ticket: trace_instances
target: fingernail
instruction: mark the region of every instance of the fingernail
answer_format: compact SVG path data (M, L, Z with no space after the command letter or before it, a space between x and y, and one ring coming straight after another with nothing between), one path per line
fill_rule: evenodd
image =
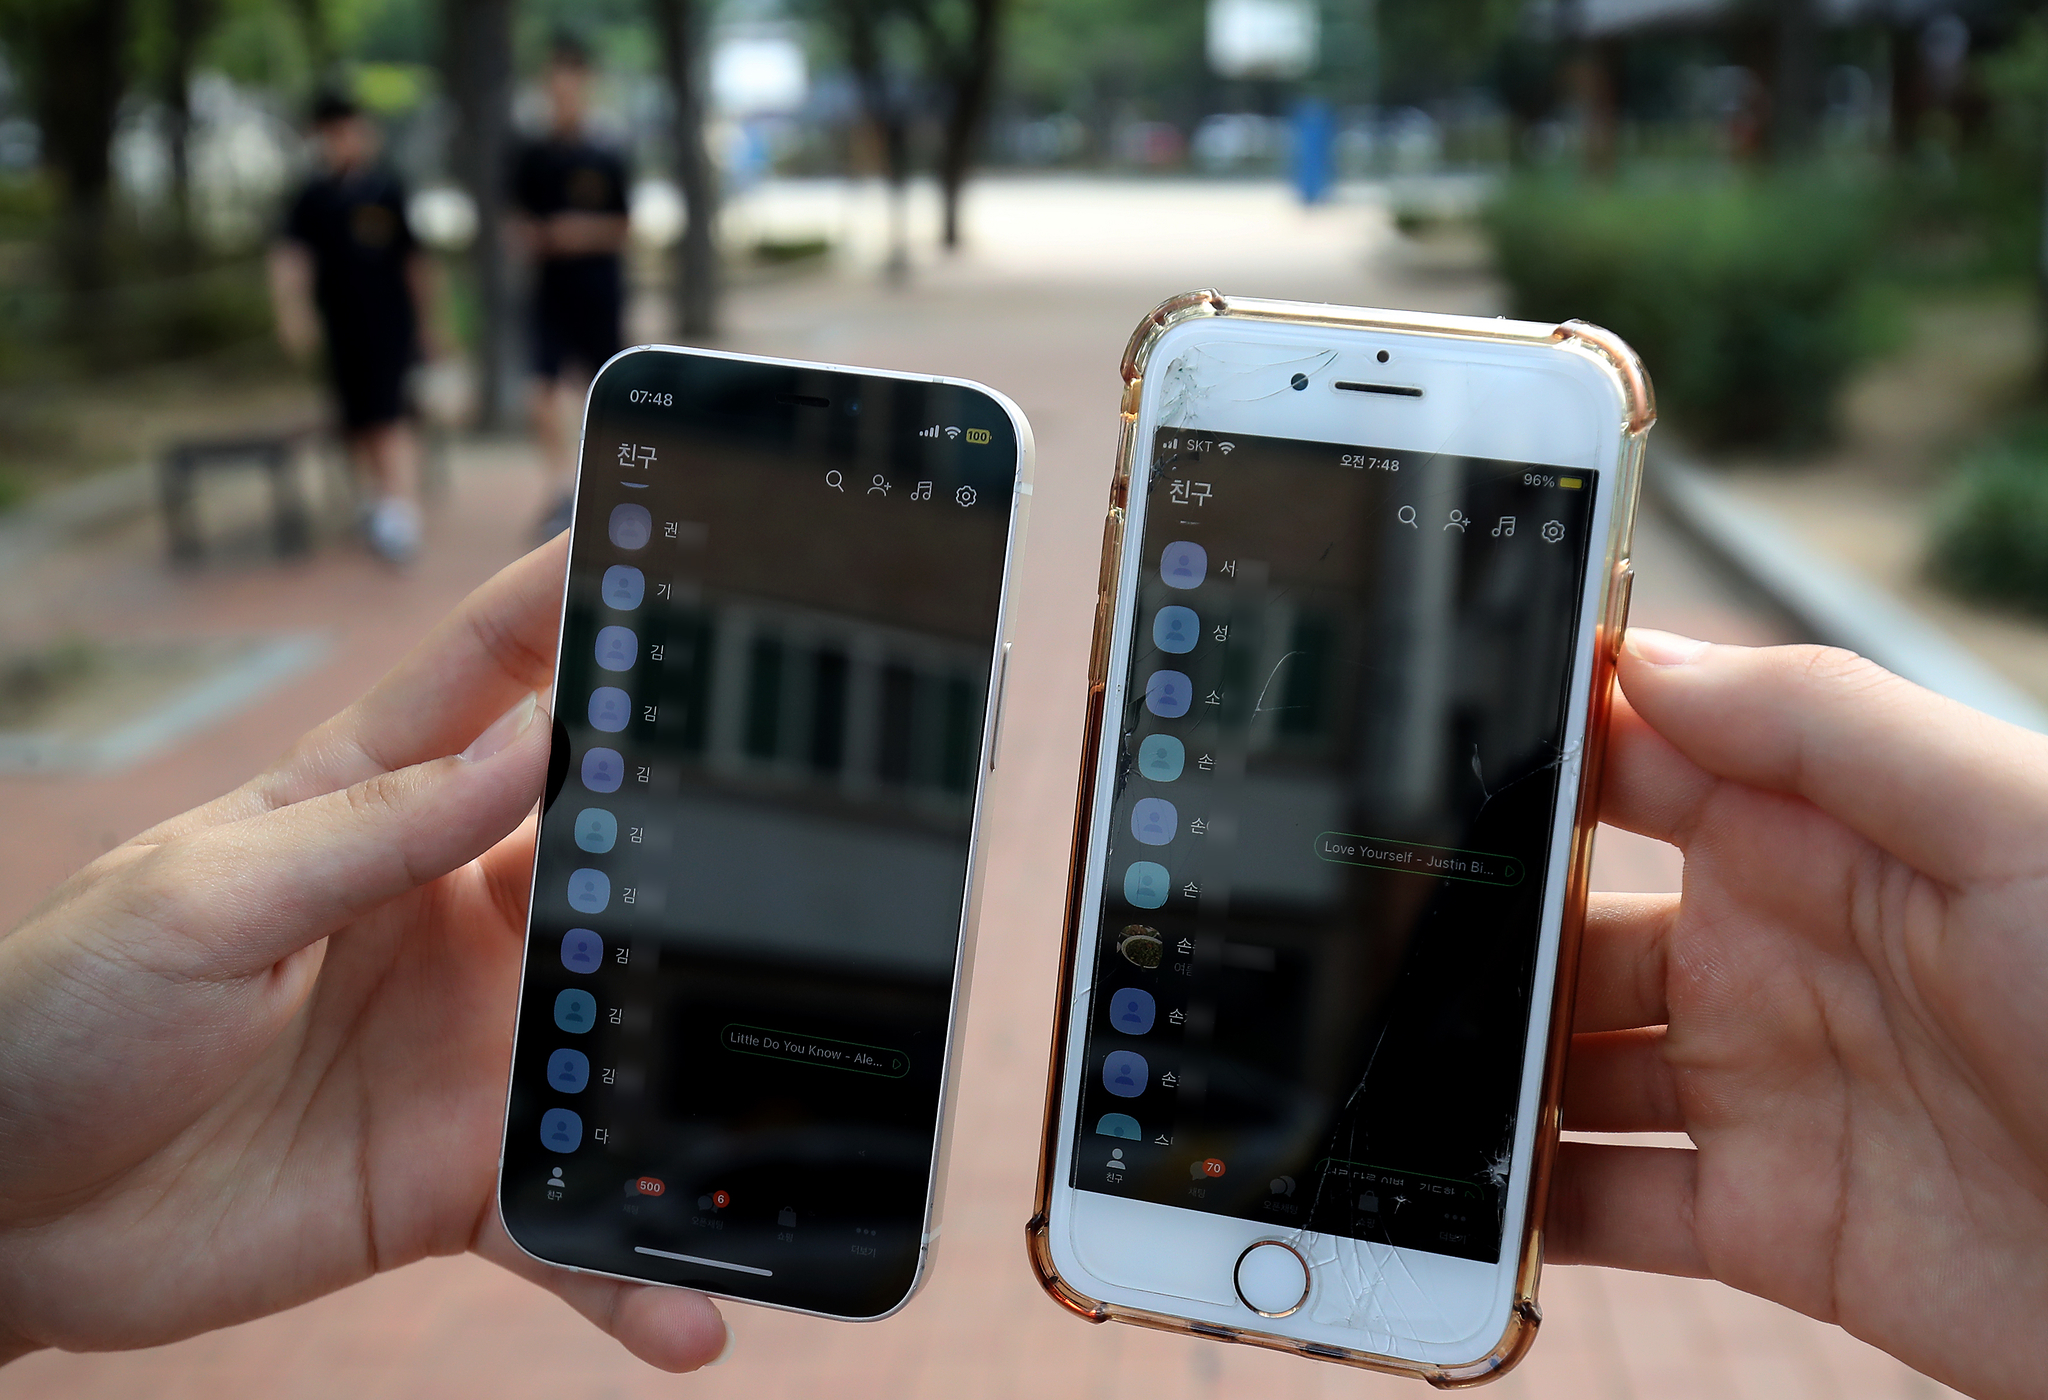
M1640 660L1652 665L1667 666L1683 664L1694 660L1708 647L1708 643L1667 632L1644 628L1630 628L1626 634L1625 645L1630 652Z
M720 1319L725 1329L725 1342L718 1356L706 1364L703 1369L719 1366L725 1363L732 1355L735 1347L736 1337L729 1323Z
M538 695L530 692L517 702L478 736L461 754L463 761L478 762L489 759L510 745L530 724L538 710Z

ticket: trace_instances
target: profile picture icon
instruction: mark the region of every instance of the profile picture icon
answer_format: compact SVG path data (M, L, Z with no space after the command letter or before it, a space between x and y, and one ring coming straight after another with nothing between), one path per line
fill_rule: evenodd
M603 941L593 930L577 928L569 930L564 936L561 948L561 959L564 966L571 971L584 974L595 972L601 966L603 954Z
M1144 844L1156 846L1166 845L1174 839L1178 823L1176 806L1162 798L1144 798L1134 804L1131 817L1131 828L1134 838Z
M554 1020L559 1029L573 1033L583 1033L592 1029L595 1023L596 1003L591 993L571 987L559 993L554 1004Z
M1131 1051L1113 1051L1106 1056L1102 1071L1104 1087L1111 1093L1120 1097L1133 1098L1144 1094L1149 1078L1149 1064L1143 1056Z
M590 725L601 732L614 733L623 731L629 723L631 711L631 700L624 690L617 687L598 687L591 695L587 709L587 715Z
M589 1060L583 1052L568 1047L554 1050L549 1059L546 1078L550 1086L562 1093L579 1093L587 1086L589 1077Z
M1153 641L1160 650L1175 654L1185 654L1193 649L1199 638L1199 617L1193 609L1177 605L1170 605L1160 609L1155 616L1153 628Z
M608 852L615 846L617 835L617 822L615 816L605 809L592 807L579 812L574 823L575 844L582 850L596 854Z
M630 670L638 659L637 636L630 628L613 625L601 628L596 637L594 650L596 663L603 669L618 672Z
M1177 541L1167 544L1162 552L1160 568L1162 581L1170 587L1178 589L1192 589L1199 586L1205 579L1207 570L1207 555L1203 545L1188 541Z
M582 761L580 772L581 780L588 790L600 793L611 793L619 790L623 777L623 759L617 750L599 747L587 751Z
M606 606L615 610L623 611L637 608L643 600L645 587L644 576L638 568L626 565L614 565L606 569L601 582L601 597Z
M1178 671L1163 669L1152 673L1145 682L1146 708L1154 714L1163 718L1180 718L1188 712L1192 698L1192 682L1187 675Z
M610 893L609 877L603 872L592 868L581 868L573 871L568 883L567 897L570 906L583 914L596 914L601 912L608 906Z
M540 1135L544 1147L559 1153L573 1153L580 1145L583 1129L581 1117L573 1111L563 1108L551 1108L544 1114L541 1121Z
M1137 907L1150 909L1164 906L1170 890L1170 877L1165 867L1157 862L1142 861L1133 863L1127 870L1124 880L1124 893L1127 901Z
M1137 767L1143 777L1156 782L1169 782L1177 780L1182 774L1185 764L1185 749L1180 739L1171 735L1155 734L1143 740L1137 753Z
M1123 988L1114 993L1110 1001L1109 1021L1117 1030L1129 1035L1144 1035L1153 1027L1156 1016L1156 1001L1150 993L1138 988Z
M608 537L613 545L624 550L639 550L651 540L652 524L650 512L644 506L629 503L617 506L612 510L608 522Z
M1131 1140L1141 1140L1142 1132L1138 1121L1129 1115L1118 1113L1111 1113L1100 1116L1095 1129L1096 1134Z

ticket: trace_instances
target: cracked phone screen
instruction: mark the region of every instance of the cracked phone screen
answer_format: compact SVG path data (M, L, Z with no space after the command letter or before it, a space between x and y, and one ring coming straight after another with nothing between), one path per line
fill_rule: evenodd
M1499 1259L1550 846L1561 785L1569 688L1597 474L1499 461L1163 427L1155 437L1087 1036L1087 1061L1071 1180L1075 1188L1485 1262Z

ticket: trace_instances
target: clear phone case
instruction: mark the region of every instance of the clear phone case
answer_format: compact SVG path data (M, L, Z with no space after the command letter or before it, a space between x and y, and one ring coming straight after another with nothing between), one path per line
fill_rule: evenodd
M1092 1322L1114 1321L1248 1344L1390 1373L1417 1376L1443 1389L1479 1384L1501 1375L1527 1354L1542 1318L1537 1299L1545 1208L1558 1139L1563 1075L1584 916L1615 662L1626 618L1631 578L1629 549L1647 435L1656 418L1652 386L1635 352L1610 331L1575 320L1558 325L1236 297L1202 289L1164 301L1138 325L1122 359L1122 427L1110 490L1089 671L1088 703L1039 1173L1034 1212L1026 1227L1028 1254L1040 1284L1058 1303ZM1624 410L1615 430L1622 447L1610 532L1600 559L1606 581L1598 616L1586 754L1577 800L1563 923L1542 1084L1529 1209L1519 1250L1514 1303L1507 1327L1492 1350L1469 1364L1449 1367L1304 1341L1248 1327L1233 1329L1099 1301L1082 1294L1057 1272L1050 1244L1048 1212L1059 1174L1058 1148L1073 981L1084 916L1081 899L1093 812L1111 636L1120 604L1119 583L1126 498L1141 448L1137 433L1141 394L1151 354L1166 331L1186 321L1206 316L1544 347L1593 361L1614 386Z

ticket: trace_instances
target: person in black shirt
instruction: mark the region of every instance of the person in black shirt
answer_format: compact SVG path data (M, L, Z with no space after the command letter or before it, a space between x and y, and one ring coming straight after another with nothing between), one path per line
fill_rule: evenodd
M396 176L377 161L377 133L367 117L347 98L329 95L316 102L313 124L322 166L292 201L270 259L270 279L280 341L296 358L309 358L324 342L326 365L350 457L376 493L365 509L364 528L369 547L393 564L410 561L419 547L421 529L416 494L418 450L406 403L405 378L418 357L421 310L428 302L430 266L412 238L406 219L406 192Z
M550 504L537 529L540 539L550 538L568 525L575 472L576 425L582 399L596 370L622 347L623 280L621 256L628 236L627 205L628 171L620 156L594 143L585 129L592 73L588 53L573 37L556 37L545 77L551 116L549 134L519 150L513 175L513 201L536 264L533 303L534 368L540 381L534 399L534 426L546 458L552 484Z

